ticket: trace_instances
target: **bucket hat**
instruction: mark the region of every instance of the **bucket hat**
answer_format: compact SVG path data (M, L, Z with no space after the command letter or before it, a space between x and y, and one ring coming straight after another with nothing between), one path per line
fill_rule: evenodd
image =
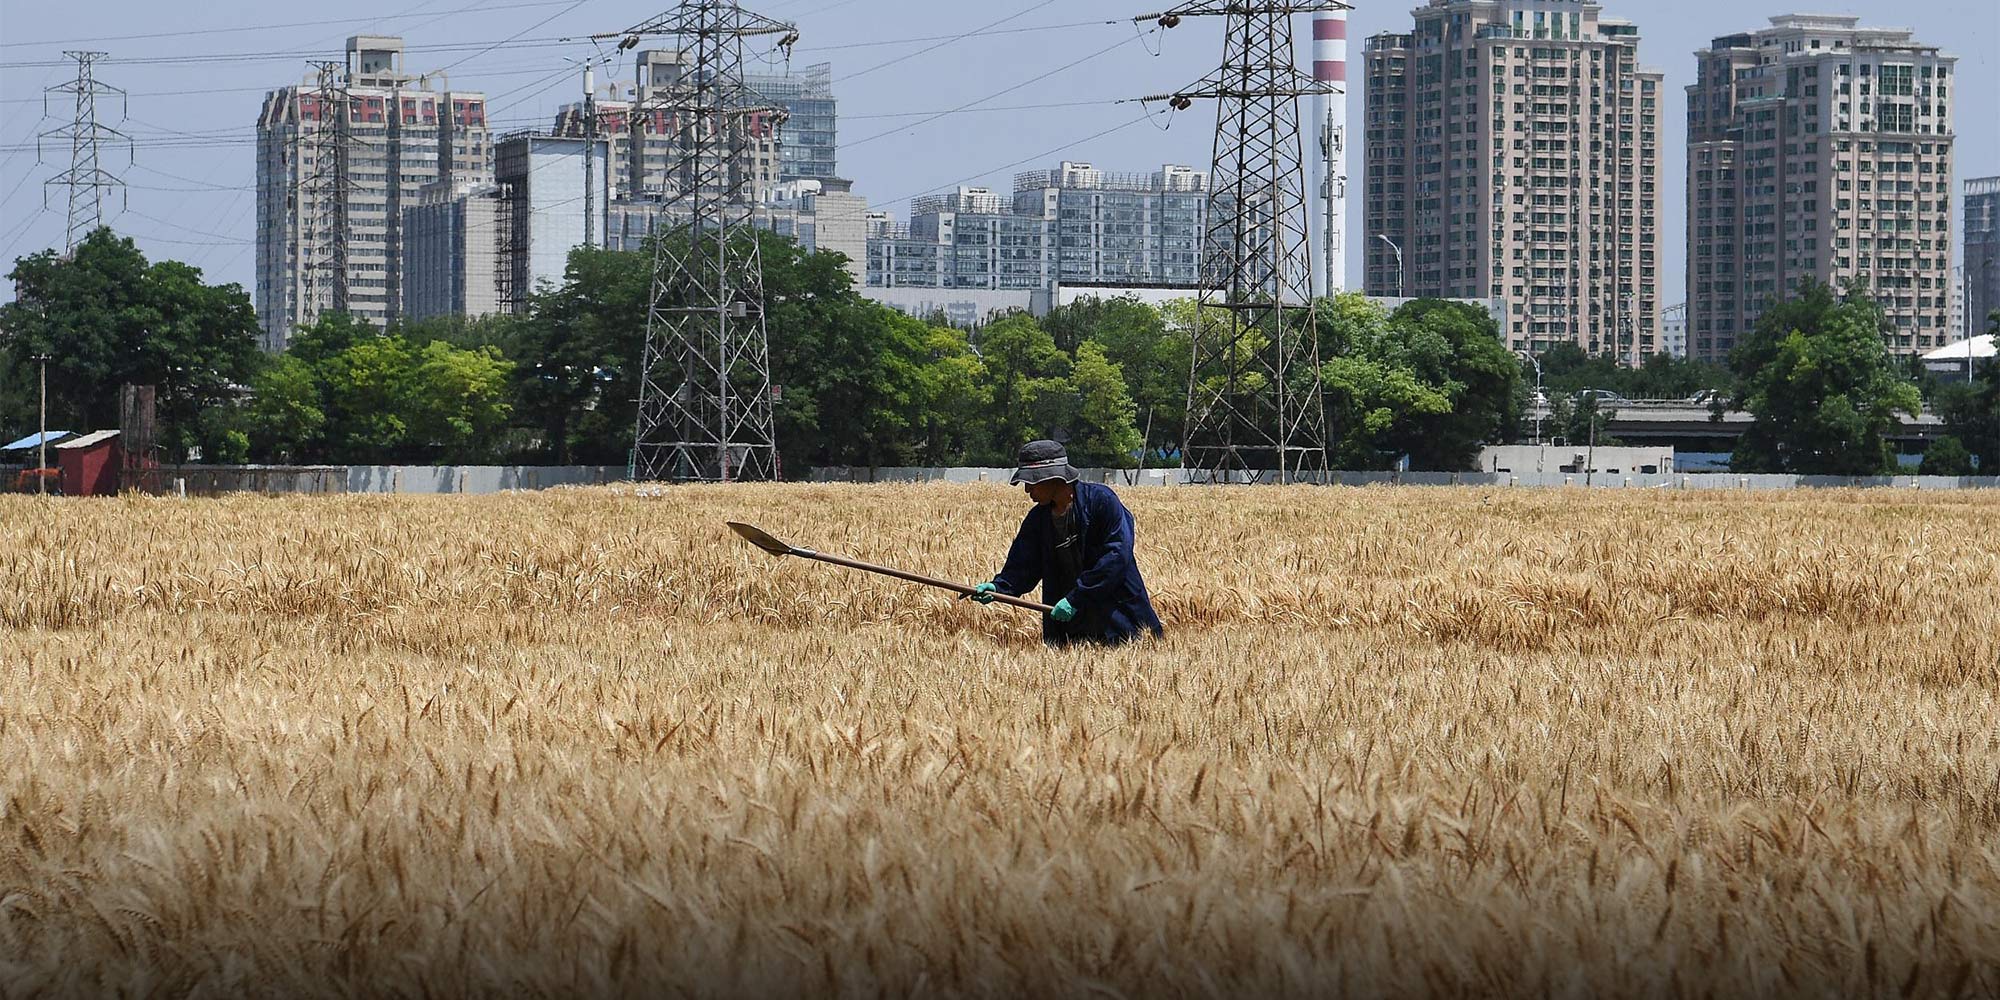
M1078 479L1077 471L1069 465L1064 445L1052 440L1036 440L1028 443L1021 448L1017 460L1018 467L1009 484L1030 484L1053 480L1073 482Z

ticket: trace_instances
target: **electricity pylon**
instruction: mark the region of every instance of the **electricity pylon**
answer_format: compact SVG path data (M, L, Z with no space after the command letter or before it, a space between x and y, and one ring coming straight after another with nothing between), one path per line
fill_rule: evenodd
M1208 482L1256 480L1272 472L1281 483L1323 474L1327 467L1327 430L1320 383L1299 98L1333 92L1331 81L1318 81L1295 67L1292 19L1298 14L1351 8L1332 0L1197 0L1134 19L1172 28L1186 17L1217 16L1225 19L1224 53L1220 69L1176 93L1150 96L1183 111L1199 98L1217 101L1212 170L1190 374L1183 467Z
M97 120L97 97L115 95L122 100L127 96L123 90L98 81L94 76L94 62L106 57L106 53L91 51L66 51L65 56L77 61L77 75L73 80L47 88L44 97L44 115L48 114L48 94L64 94L73 96L73 118L65 125L40 134L39 139L68 139L71 149L70 168L44 181L44 207L49 187L67 186L67 222L64 248L66 255L87 234L103 224L105 192L126 187L121 178L102 168L99 146L108 141L125 141L131 162L131 140L124 133Z
M775 435L761 252L751 221L754 205L755 142L772 134L784 118L784 109L750 91L743 82L746 42L772 36L787 56L798 35L794 25L745 11L733 0L693 0L621 34L620 49L631 49L647 36L670 37L680 54L666 80L650 79L631 115L634 151L644 151L646 133L656 120L665 124L676 156L661 191L670 225L654 240L652 285L641 368L632 472L638 480L719 481L781 478Z

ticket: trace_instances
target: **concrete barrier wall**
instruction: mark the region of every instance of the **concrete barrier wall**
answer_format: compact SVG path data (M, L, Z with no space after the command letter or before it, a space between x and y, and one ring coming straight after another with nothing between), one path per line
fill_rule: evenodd
M530 490L562 485L592 485L624 480L624 467L582 466L520 467L510 466L352 466L347 469L346 491L353 493L487 494L506 490Z
M191 496L217 496L239 492L255 492L259 494L335 494L348 491L348 466L162 466L146 471L146 481L127 485L140 490L169 495L184 489Z
M211 496L235 492L276 493L358 493L483 494L509 490L529 490L561 485L589 485L624 480L624 467L586 466L524 467L504 466L233 466L191 465L160 467L143 487L152 492L171 494L184 490L189 495Z
M1325 474L1324 483L1343 486L1405 485L1410 486L1541 487L1764 490L1810 488L2000 489L2000 477L1892 476L1858 477L1717 473L1633 475L1525 473L1338 471ZM986 482L1007 484L1013 468L815 467L810 477L815 482L894 483L935 482L960 483ZM1190 480L1185 469L1126 470L1080 469L1081 479L1118 486L1188 485ZM1259 474L1258 482L1276 482L1275 472ZM1248 483L1252 479L1245 473L1231 482Z

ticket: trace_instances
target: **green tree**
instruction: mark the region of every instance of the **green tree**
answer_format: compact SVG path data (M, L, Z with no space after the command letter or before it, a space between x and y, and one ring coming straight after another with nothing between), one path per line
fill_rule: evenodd
M1191 349L1187 326L1169 322L1164 311L1130 297L1085 298L1055 309L1042 321L1059 347L1075 356L1085 342L1100 346L1106 358L1121 371L1136 412L1135 421L1142 429L1150 424L1149 446L1172 448L1180 442L1184 423Z
M178 261L148 262L131 241L101 227L84 238L67 257L49 250L19 258L9 276L16 282L17 300L0 307L0 328L8 332L0 347L0 385L34 386L38 368L34 356L49 354L50 423L76 430L118 427L121 385L156 386L156 442L176 459L222 424L202 414L232 401L260 364L257 319L248 295L237 285L208 286L199 270Z
M494 459L495 441L506 425L513 406L510 388L514 366L496 347L458 348L439 340L416 344L398 332L383 333L352 317L329 312L295 333L285 354L273 360L257 378L241 425L252 453L279 460L350 462L423 461L479 462Z
M1936 439L1926 450L1919 468L1920 475L1956 476L1970 475L1974 471L1971 453L1957 437L1948 435Z
M1602 401L1594 394L1581 394L1577 396L1561 395L1551 400L1548 424L1549 436L1562 438L1568 445L1579 446L1590 444L1609 447L1622 445L1623 442L1610 434L1608 428L1617 415L1616 408Z
M1072 462L1094 467L1125 468L1136 464L1141 446L1141 434L1135 423L1136 409L1128 392L1123 372L1095 342L1084 342L1079 345L1070 380L1075 394L1075 415L1070 426L1070 439L1067 446Z
M1401 456L1399 427L1404 420L1417 416L1440 416L1449 412L1452 401L1443 389L1424 383L1413 372L1368 357L1351 354L1330 359L1322 365L1323 394L1329 415L1329 433L1333 438L1331 463L1335 468L1363 470L1387 468Z
M993 401L990 375L982 359L972 350L967 333L949 326L927 324L921 373L924 389L921 424L917 431L918 460L925 465L961 464L987 446L991 438L989 415Z
M1448 471L1470 468L1482 443L1502 440L1523 413L1519 361L1505 348L1491 315L1478 307L1435 299L1414 300L1389 313L1359 294L1345 294L1323 301L1315 311L1316 333L1323 360L1320 373L1335 466L1346 468L1382 468L1407 455L1411 468Z
M1932 405L1944 422L1946 431L1960 442L1970 455L1976 457L1979 472L1984 475L2000 474L2000 359L1985 361L1976 371L1973 382L1946 384L1937 389Z
M323 398L327 400L327 438L334 461L376 463L408 457L405 453L411 428L411 384L414 355L408 344L397 337L372 335L353 344L323 363L319 371Z
M1070 379L1072 362L1034 318L1015 314L983 327L974 340L992 387L991 429L980 450L967 458L977 464L1003 464L1013 458L1015 448L1025 441L1052 437L1063 431L1074 410L1074 386Z
M1504 345L1493 317L1477 305L1434 299L1419 299L1400 306L1388 319L1387 329L1373 352L1376 361L1410 372L1417 380L1442 392L1452 402L1449 410L1439 413L1415 412L1399 423L1389 441L1409 457L1411 468L1453 472L1473 468L1481 444L1502 440L1522 417L1519 362Z
M326 418L322 403L321 390L312 365L302 358L288 353L275 359L255 378L245 420L251 453L266 456L281 462L292 462L322 452Z
M496 437L505 426L512 407L507 390L514 364L503 357L497 347L458 349L442 341L432 341L410 352L410 367L404 389L409 417L405 446L446 454L458 461L486 461L494 458L492 451Z
M1738 471L1871 476L1894 470L1896 459L1886 436L1895 427L1898 413L1916 414L1921 404L1917 388L1899 378L1881 337L1888 327L1881 310L1856 287L1839 296L1826 284L1808 280L1789 300L1775 301L1759 319L1751 335L1733 350L1730 363L1737 379L1730 395L1754 415L1755 421L1739 440L1731 464Z
M1603 355L1593 356L1572 341L1553 345L1536 356L1542 366L1544 391L1552 400L1558 396L1570 396L1584 389L1607 389L1623 393L1624 370L1611 357Z
M1388 312L1362 294L1348 293L1323 300L1315 311L1316 332L1323 361L1320 374L1331 449L1330 464L1340 469L1384 469L1402 457L1403 421L1420 414L1434 416L1448 413L1453 401L1443 388L1423 381L1415 372L1390 360Z
M527 316L515 326L484 329L517 364L514 371L514 418L535 434L523 457L562 464L625 464L635 432L640 360L651 288L650 254L577 248L568 256L563 284L530 297ZM508 350L509 339L519 346Z
M1731 374L1725 366L1690 358L1677 358L1664 354L1655 354L1647 357L1640 367L1633 369L1620 369L1623 374L1611 388L1632 399L1687 399L1705 390L1727 390L1731 383Z

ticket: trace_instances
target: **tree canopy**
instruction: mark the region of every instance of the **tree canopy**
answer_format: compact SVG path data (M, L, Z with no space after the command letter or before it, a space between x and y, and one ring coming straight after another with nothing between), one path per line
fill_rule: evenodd
M240 287L205 285L198 270L176 261L147 262L130 241L99 229L66 258L46 252L19 258L12 274L22 297L0 311L0 421L30 420L35 355L50 354L51 423L80 430L116 426L119 385L157 385L163 459L199 452L211 461L626 463L633 444L653 255L580 248L570 254L562 281L532 291L514 315L393 322L386 331L334 312L297 331L282 354L259 352L255 312ZM818 465L1007 465L1025 439L1063 439L1077 464L1104 467L1178 463L1196 329L1236 321L1227 310L1198 311L1192 298L1154 306L1130 297L1077 300L1038 318L1016 313L968 330L901 314L862 296L839 255L806 251L785 237L759 232L780 468L795 477ZM1611 405L1574 399L1580 389L1610 390L1632 398L1682 398L1717 389L1756 415L1736 454L1736 469L1871 474L1893 464L1886 438L1899 413L1915 412L1918 393L1883 348L1881 312L1863 295L1810 284L1769 310L1732 356L1730 369L1656 355L1634 370L1563 344L1537 356L1557 433L1607 444ZM1319 380L1335 468L1472 469L1479 447L1521 437L1533 370L1509 353L1492 318L1478 305L1419 298L1390 311L1358 294L1321 300L1311 328L1322 362L1294 377ZM1930 467L2000 469L2000 365L1988 364L1971 384L1934 386L1933 402L1952 436L1929 456ZM1268 332L1247 331L1249 353Z
M1756 420L1739 440L1731 464L1736 471L1842 475L1874 475L1892 471L1897 463L1886 435L1896 426L1898 413L1917 414L1922 403L1918 389L1900 376L1885 347L1886 320L1880 308L1855 287L1840 295L1822 282L1805 281L1792 298L1774 301L1758 320L1752 334L1733 350L1730 361L1735 377L1732 395Z
M260 366L257 317L249 297L238 284L206 285L200 270L179 261L148 262L132 241L102 227L88 234L66 258L51 249L19 258L8 277L16 282L17 300L0 307L0 327L9 333L0 344L0 384L9 387L0 419L26 421L38 403L27 390L39 376L37 356L48 354L49 419L53 426L76 430L118 427L122 385L156 386L156 443L174 459L214 437L214 427L202 414L233 398Z

